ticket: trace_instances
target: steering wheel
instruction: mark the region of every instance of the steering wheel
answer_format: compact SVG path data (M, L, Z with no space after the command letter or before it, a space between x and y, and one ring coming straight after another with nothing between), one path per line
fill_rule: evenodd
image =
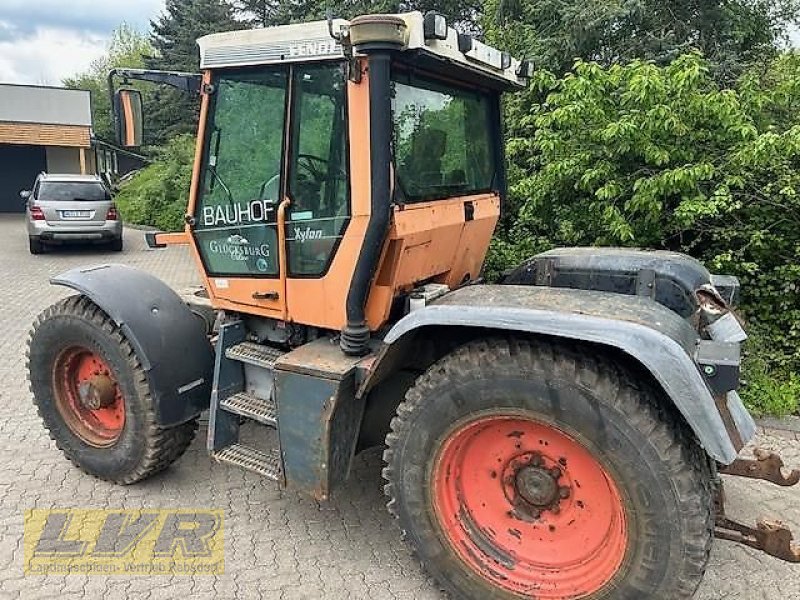
M298 154L297 159L298 168L302 168L317 182L323 182L329 179L344 179L347 175L344 169L340 168L338 173L330 173L329 165L331 161L318 156L310 154Z

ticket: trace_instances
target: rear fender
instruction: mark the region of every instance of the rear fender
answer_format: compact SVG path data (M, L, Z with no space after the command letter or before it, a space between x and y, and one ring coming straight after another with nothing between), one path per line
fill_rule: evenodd
M104 265L71 270L51 279L52 284L71 288L88 297L116 323L132 346L147 376L155 407L157 423L165 427L174 426L192 419L209 406L213 371L213 350L205 334L205 326L173 290L154 276L133 268L121 265Z
M481 285L466 287L448 294L433 304L412 312L398 322L385 337L386 346L378 362L397 360L392 355L392 347L404 348L412 336L428 327L452 327L536 334L612 347L626 354L649 371L691 428L709 456L723 464L733 463L741 447L755 435L755 424L733 388L715 399L694 358L701 345L696 333L689 323L670 310L647 298L592 291L506 285L498 286ZM381 372L379 363L373 367L372 373Z

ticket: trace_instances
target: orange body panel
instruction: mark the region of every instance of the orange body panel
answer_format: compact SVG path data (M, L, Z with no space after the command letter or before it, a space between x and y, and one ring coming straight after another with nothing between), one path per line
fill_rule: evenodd
M485 194L395 207L391 229L379 268L367 304L367 321L371 329L375 330L385 323L389 315L393 298L399 293L409 291L420 282L429 281L446 284L452 288L478 276L500 213L500 200L496 194ZM465 218L465 205L468 201L474 208L474 218L468 222Z
M236 311L334 330L341 330L346 323L346 300L369 220L371 203L369 101L369 79L365 61L360 64L363 74L360 82L348 81L351 218L328 272L321 278L286 278L285 235L280 235L280 278L253 278L209 277L205 274L196 245L192 243L193 253L201 272L213 306L218 309ZM499 195L491 193L394 207L390 230L366 308L367 323L375 331L387 322L394 297L424 281L444 283L453 288L465 281L478 276L500 212ZM204 94L202 99L200 125L188 212L194 214L200 182L205 123L208 115L209 97ZM464 206L468 201L474 207L474 217L467 222ZM283 230L281 214L289 203L285 199L279 211L279 230ZM263 295L272 293L278 296L266 300ZM210 73L205 73L204 82L210 82Z
M163 245L187 245L191 243L191 237L184 232L168 233L160 232L155 235L155 243Z

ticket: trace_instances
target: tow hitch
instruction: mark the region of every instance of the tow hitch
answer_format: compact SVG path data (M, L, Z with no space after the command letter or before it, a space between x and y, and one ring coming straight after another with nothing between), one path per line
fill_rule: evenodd
M745 545L787 562L800 563L800 546L794 545L792 532L780 521L759 520L755 528L743 524L728 518L725 513L725 497L723 488L720 483L715 503L716 507L715 532L716 537ZM783 473L784 462L777 454L761 449L754 449L755 459L738 459L729 466L720 468L719 473L754 479L761 479L783 487L795 486L800 480L800 470L795 469L786 477Z

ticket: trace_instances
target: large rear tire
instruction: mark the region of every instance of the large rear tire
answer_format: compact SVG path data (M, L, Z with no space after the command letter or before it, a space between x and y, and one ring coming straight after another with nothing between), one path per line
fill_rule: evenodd
M418 557L445 590L460 599L512 598L563 599L679 599L692 597L704 575L712 539L713 524L710 463L675 416L659 408L659 397L647 384L593 351L552 344L513 340L479 340L462 347L433 365L410 389L393 420L384 457L389 507Z
M119 328L100 308L83 296L73 296L55 304L39 315L30 336L27 354L30 386L38 411L55 444L71 462L91 475L120 484L131 484L151 476L167 467L184 453L197 431L197 419L167 429L158 425L145 371L132 347Z

